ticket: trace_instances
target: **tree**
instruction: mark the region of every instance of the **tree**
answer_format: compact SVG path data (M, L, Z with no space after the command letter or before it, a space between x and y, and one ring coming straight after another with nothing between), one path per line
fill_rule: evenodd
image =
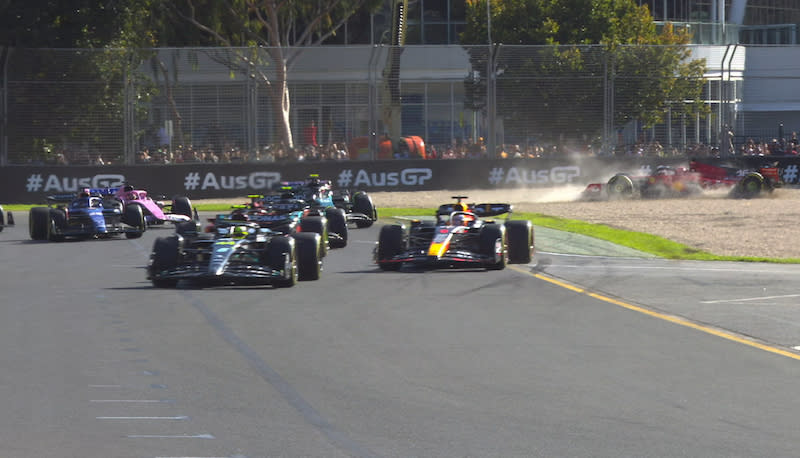
M635 118L646 127L662 121L668 107L675 113L702 113L708 109L701 102L705 62L689 60L690 52L686 46L692 37L684 30L678 32L669 23L659 34L646 6L638 6L634 0L490 0L492 42L503 43L495 66L498 114L504 118L506 130L526 132L533 123L537 131L558 138L590 134L602 131L607 97L614 101L613 124L618 127ZM461 38L463 45L487 44L488 28L486 0L467 0L467 24ZM488 47L468 47L473 69L486 78ZM513 45L540 45L534 49ZM481 102L473 101L469 105L480 106Z
M284 143L291 148L294 144L290 122L290 98L288 82L288 75L294 61L305 46L317 46L335 34L350 17L363 8L373 11L381 5L381 0L181 0L168 3L173 17L192 25L209 37L218 45L230 49L226 63L232 70L257 80L268 89L276 117L280 121L276 127Z

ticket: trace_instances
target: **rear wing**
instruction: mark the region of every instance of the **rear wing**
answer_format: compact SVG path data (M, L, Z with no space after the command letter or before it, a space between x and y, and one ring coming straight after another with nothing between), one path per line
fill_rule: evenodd
M499 203L482 203L480 204L469 204L467 207L467 211L473 212L477 217L488 217L506 214L510 215L513 211L513 207L511 204ZM444 204L439 206L436 214L437 216L448 215L455 211L460 211L462 208L455 209L456 204Z
M48 203L66 203L70 202L78 196L74 193L64 193L62 194L47 195L46 199Z

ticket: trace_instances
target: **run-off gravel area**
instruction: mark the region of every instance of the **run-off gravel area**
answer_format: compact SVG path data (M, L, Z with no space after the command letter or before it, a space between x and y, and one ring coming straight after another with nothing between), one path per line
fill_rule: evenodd
M719 255L748 256L778 258L800 258L800 189L779 189L767 196L749 200L729 198L724 194L678 199L637 200L586 202L577 200L581 189L527 190L474 190L398 192L384 192L370 193L377 207L415 207L432 208L449 201L451 196L460 195L468 196L470 202L505 202L514 204L516 210L574 219L657 235L695 248Z

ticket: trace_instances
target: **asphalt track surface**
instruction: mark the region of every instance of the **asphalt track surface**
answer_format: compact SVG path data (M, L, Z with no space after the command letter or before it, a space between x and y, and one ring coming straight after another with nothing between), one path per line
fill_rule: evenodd
M370 261L378 227L351 231L351 244L328 255L321 280L286 289L244 287L158 290L145 281L144 267L154 238L171 232L168 228L149 230L143 238L52 243L28 241L25 218L17 216L17 227L0 232L0 454L4 457L464 457L795 457L799 448L797 386L800 362L792 347L800 344L797 267L761 264L689 263L621 256L610 246L594 246L589 256L581 238L541 236L534 264L497 271L380 272Z

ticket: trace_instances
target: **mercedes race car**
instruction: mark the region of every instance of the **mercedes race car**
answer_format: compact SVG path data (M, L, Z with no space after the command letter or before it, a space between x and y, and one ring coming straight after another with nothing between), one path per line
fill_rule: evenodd
M250 195L250 203L235 206L230 214L221 214L209 220L208 232L213 232L215 225L229 221L248 221L258 223L261 227L270 229L274 232L289 234L300 232L314 232L321 235L323 246L323 253L327 253L329 247L334 248L346 247L348 240L348 228L344 211L336 207L328 207L324 208L310 204L306 201L297 197L291 192L286 191L280 194L264 196L260 195Z
M14 220L13 215L10 211L6 213L0 204L0 233L7 226L14 226Z
M197 218L197 212L192 207L190 200L184 196L174 196L170 205L161 200L155 200L148 195L147 191L143 190L137 189L130 185L125 185L119 187L90 189L89 190L102 196L112 196L122 202L123 206L130 204L135 204L141 206L146 221L148 225L160 225L167 222L176 223L190 221Z
M320 235L313 233L296 233L291 236L275 233L252 222L230 221L217 225L213 234L198 232L196 223L191 222L178 224L175 235L157 238L154 244L147 269L147 278L158 288L175 287L180 280L187 280L198 286L252 285L271 285L275 287L292 287L297 281L318 280L322 268Z
M358 191L352 194L348 191L334 190L330 180L321 180L317 174L312 174L307 180L298 181L280 182L282 192L293 192L296 197L304 200L313 206L323 209L334 207L342 209L345 214L347 223L352 224L359 228L371 227L377 219L377 211L371 197L365 191Z
M62 241L68 238L106 238L123 234L129 239L140 238L147 228L141 205L131 204L124 204L112 196L104 196L89 189L85 189L77 194L64 194L48 196L48 207L31 207L29 214L29 233L32 240Z
M381 228L378 241L374 251L374 260L382 270L398 270L405 264L425 267L478 268L497 270L505 268L507 263L530 263L534 253L534 231L531 222L526 220L510 220L512 205L503 203L471 204L462 203L463 196L455 196L457 203L441 205L437 210L435 220L411 220L409 228L402 224L385 225ZM500 222L485 218L506 214L505 221Z

